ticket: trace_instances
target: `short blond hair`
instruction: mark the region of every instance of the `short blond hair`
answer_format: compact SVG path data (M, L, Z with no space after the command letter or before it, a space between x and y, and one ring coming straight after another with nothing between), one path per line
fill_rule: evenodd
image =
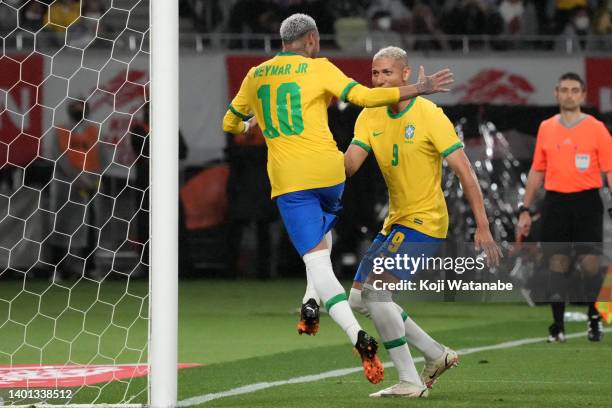
M389 46L381 49L374 55L373 59L384 58L389 58L397 60L403 62L407 66L409 66L408 57L407 53L402 49L398 47L394 46Z
M283 20L280 27L280 35L283 43L290 43L302 37L306 34L313 31L318 31L315 20L308 15L300 13L296 13Z

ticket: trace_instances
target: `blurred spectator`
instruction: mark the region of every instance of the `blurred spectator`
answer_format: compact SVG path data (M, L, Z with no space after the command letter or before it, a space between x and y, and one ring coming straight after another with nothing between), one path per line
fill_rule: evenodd
M441 36L442 34L438 26L438 22L430 5L420 1L416 1L413 10L413 34L417 35L426 35L435 36L436 38L429 40L423 40L417 39L414 44L413 48L416 50L438 50L447 48L445 41Z
M555 11L554 15L555 27L555 32L559 33L564 31L575 13L575 9L580 8L586 9L589 5L589 0L555 0Z
M97 246L96 218L96 210L92 198L97 193L100 181L100 158L98 146L98 137L99 129L97 124L86 120L88 109L86 102L75 100L68 104L68 122L57 130L57 138L51 149L57 157L54 175L56 182L51 185L51 197L52 207L56 213L55 224L55 231L62 235L50 241L54 249L53 264L62 263L62 267L57 267L54 279L59 280L70 277L79 277L85 274L95 274L95 250ZM65 256L69 253L86 261L80 261L76 258ZM69 240L60 239L66 236L70 236Z
M593 16L593 22L592 26L593 30L593 33L600 35L612 34L612 0L601 0Z
M139 214L136 219L136 224L135 241L144 244L148 241L149 233L149 219L148 217L149 207L150 166L149 162L150 156L150 120L150 106L148 102L140 108L142 117L141 120L134 120L130 126L131 146L136 155L136 159L132 168L135 173L135 177L130 177L129 185L140 191L136 196L138 206L140 209ZM187 157L188 149L183 137L182 133L179 129L179 161L183 160Z
M486 10L483 4L478 0L461 0L449 11L445 17L445 32L452 34L474 35L485 33L486 21Z
M573 13L569 21L564 28L562 32L564 36L559 43L558 49L564 49L566 39L569 38L576 40L574 44L579 46L583 51L586 47L586 36L591 34L591 23L588 11L584 8L578 8L573 10Z
M136 159L130 172L135 171L135 177L129 177L128 182L130 186L138 190L135 196L137 212L135 216L130 223L129 239L142 246L142 250L137 251L141 256L141 264L148 264L150 243L149 242L150 232L149 213L150 175L149 167L150 151L149 141L150 131L150 105L147 103L141 107L142 115L139 121L135 115L129 129L131 146L136 156Z
M230 18L228 24L229 31L233 33L272 34L277 34L279 31L281 19L280 7L275 2L268 0L240 0L234 4L230 14ZM262 39L255 38L248 40L236 40L230 41L229 48L263 48L264 43Z
M389 11L380 10L373 14L370 23L370 29L369 33L371 41L372 50L375 51L387 46L394 46L403 47L401 35L398 32L392 31L391 27L392 23L392 17ZM356 44L356 46L361 46L361 44Z
M21 15L20 24L21 28L34 32L38 31L43 27L44 23L45 14L47 13L47 6L40 3L36 1L29 1L21 10Z
M442 24L447 34L466 35L496 35L501 34L504 28L504 23L502 18L495 7L491 6L490 3L479 0L461 0L445 13L444 20ZM478 41L471 41L471 47L481 47L485 42L476 40ZM458 48L462 46L461 42L456 40L451 42L453 48Z
M101 3L97 0L88 0L82 2L78 0L57 0L51 3L44 17L45 28L57 34L53 40L56 45L62 45L67 44L79 47L85 46L94 38L98 29L98 22L93 19L98 19L103 13L103 9ZM92 18L81 18L81 15Z
M222 22L223 14L218 0L187 0L181 2L180 10L182 16L186 16L191 17L194 23L194 28L199 32L211 32Z
M82 0L82 15L91 18L98 19L104 14L105 10L101 0Z
M504 21L505 25L505 31L509 34L520 34L522 26L521 28L522 19L525 8L522 0L502 0L502 1L499 7L499 12Z
M389 29L400 32L409 32L411 28L412 17L412 13L403 1L399 0L373 0L367 12L369 20L373 21L376 15L382 12L386 13L391 17Z
M343 50L359 51L363 51L366 46L366 42L370 33L369 23L365 18L356 16L352 16L348 17L341 17L336 20L334 29L335 33L335 42L338 47Z
M244 274L246 268L241 262L243 253L241 249L244 232L252 223L255 227L255 243L256 247L254 259L256 277L260 279L266 279L271 277L271 264L270 260L272 252L271 231L271 224L277 217L277 211L274 202L270 200L271 189L266 169L267 151L264 138L258 125L244 135L228 135L226 154L230 170L227 186L230 228L229 235L229 253L233 255L231 272L234 278Z
M57 0L51 4L47 12L44 16L44 22L49 30L59 33L65 32L68 26L69 26L79 19L80 15L80 2L73 0Z
M367 10L370 4L371 0L335 0L329 4L331 14L335 16L344 17L361 17L366 16Z

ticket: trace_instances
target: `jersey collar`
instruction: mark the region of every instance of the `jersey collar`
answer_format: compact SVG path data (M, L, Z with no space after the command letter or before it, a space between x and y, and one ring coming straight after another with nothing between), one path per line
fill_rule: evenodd
M389 105L387 108L387 113L390 118L395 119L401 118L405 113L409 111L414 104L417 98L418 97L414 97L406 107L401 111L396 114L392 112L391 108Z
M303 55L290 51L282 51L276 54L278 56L301 56Z

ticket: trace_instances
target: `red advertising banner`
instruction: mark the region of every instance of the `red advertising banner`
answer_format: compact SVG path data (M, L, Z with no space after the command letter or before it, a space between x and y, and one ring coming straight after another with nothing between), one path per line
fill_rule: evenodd
M43 86L39 86L43 81L43 58L39 55L33 54L27 57L23 56L0 56L0 169L7 164L12 165L25 166L37 157L42 129L42 100Z
M77 387L105 382L146 376L150 370L148 365L129 364L127 365L28 365L0 366L0 388L37 388L60 387ZM178 369L197 367L201 364L183 363L178 365Z
M612 58L585 58L585 64L587 91L587 100L588 104L596 107L602 112L607 112L612 110Z

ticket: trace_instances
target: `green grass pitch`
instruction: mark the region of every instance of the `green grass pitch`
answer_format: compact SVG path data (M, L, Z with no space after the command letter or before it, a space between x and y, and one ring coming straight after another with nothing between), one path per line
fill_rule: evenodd
M297 311L302 296L304 280L262 282L244 281L182 281L180 287L179 362L200 363L202 367L180 370L179 375L179 400L226 391L256 383L287 380L292 378L359 366L359 359L352 351L343 332L324 314L320 331L316 337L300 336L296 333ZM394 368L387 368L383 383L376 385L369 384L361 372L311 382L277 386L245 394L215 399L200 405L207 407L367 407L416 405L432 407L602 407L610 404L612 369L612 343L610 337L599 343L591 343L582 335L563 344L547 344L543 341L516 347L472 353L461 357L460 366L443 375L426 400L408 401L393 399L371 400L367 395L398 380ZM37 347L18 348L24 333L6 330L1 333L0 350L12 350L14 363L45 363L65 363L67 355L76 363L108 363L108 355L120 363L146 362L146 356L126 350L126 343L142 349L146 341L146 307L137 301L138 297L146 296L147 282L109 281L98 291L95 285L79 290L79 297L66 300L61 289L45 299L45 309L53 316L59 316L67 301L77 309L91 306L89 299L103 296L104 302L94 306L84 320L66 313L57 335L63 338L79 333L85 323L92 333L101 333L100 348L93 337L78 338L70 350L62 341L56 341L39 352L47 337L48 321L33 324L25 335ZM402 305L408 313L437 340L456 349L486 346L524 338L544 337L550 318L549 307L530 308L521 304L497 304L412 302ZM135 394L134 403L145 403L146 378L123 382L112 382L82 389L72 403L86 403L98 396L98 402L116 403ZM33 313L29 305L35 298L15 299L24 304L10 310L11 319L28 321ZM20 292L23 282L5 281L0 286L0 299L12 299ZM125 332L115 328L104 332L110 321L120 325L135 322L126 342ZM585 331L586 323L567 323L567 333ZM39 294L49 285L45 282L31 282L29 290ZM9 314L8 302L0 302L0 322ZM365 329L377 335L370 320L359 317ZM0 364L7 364L8 355L0 353ZM380 356L384 362L390 359L383 349ZM7 389L0 389L0 397L7 398Z

